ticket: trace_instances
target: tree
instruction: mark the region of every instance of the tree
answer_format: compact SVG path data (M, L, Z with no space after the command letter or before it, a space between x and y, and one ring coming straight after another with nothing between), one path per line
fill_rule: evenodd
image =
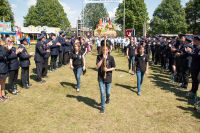
M97 24L98 24L100 18L103 18L108 16L108 13L106 8L105 8L103 3L90 3L86 4L86 5L84 9L84 26L92 28L93 30L95 29Z
M200 33L200 1L198 0L190 0L186 5L185 11L186 13L186 21L188 25L188 31L189 33L198 34Z
M149 20L147 11L146 4L145 5L144 0L126 0L125 3L125 27L126 29L133 28L136 30L136 34L138 35L142 35L143 29L143 25ZM115 22L119 24L121 28L123 27L124 9L124 0L123 3L119 4L119 5L115 14L116 16Z
M62 29L66 29L66 28L70 27L70 25L69 21L67 17L67 15L64 11L63 7L62 6L59 2L58 0L37 0L37 2L35 6L31 6L29 9L28 13L24 18L24 26L30 26L28 25L39 26L45 26L54 27L58 27Z
M0 21L11 22L13 28L14 24L14 18L13 13L11 9L11 7L8 1L9 0L0 0Z
M171 34L186 33L187 27L186 21L185 18L185 13L183 8L182 8L180 0L163 0L159 6L158 6L153 15L153 18L151 22L152 33L155 34Z

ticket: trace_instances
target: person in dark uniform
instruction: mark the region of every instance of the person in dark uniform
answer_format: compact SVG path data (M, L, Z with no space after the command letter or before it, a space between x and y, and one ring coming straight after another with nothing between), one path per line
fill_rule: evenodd
M52 45L50 45L50 50L51 58L50 67L51 65L50 69L51 71L55 71L57 68L57 60L59 53L59 49L61 45L56 38L56 35L53 33L51 33Z
M73 47L70 42L70 39L66 39L66 45L65 43L66 46L64 52L64 62L65 66L67 64L69 64L70 60L70 56L73 51Z
M199 86L199 82L197 78L200 71L200 35L196 36L198 35L196 35L193 40L194 48L193 46L192 59L191 67L190 71L191 69L192 83L192 89L188 92L187 96L193 98L194 100L197 95L197 91Z
M187 36L186 39L185 43L182 49L181 57L180 58L182 59L181 64L181 69L182 67L181 71L182 81L181 87L187 89L189 79L190 71L191 64L192 60L192 57L189 51L193 49L193 47L191 43L192 43L192 38Z
M155 60L155 47L156 43L154 39L153 42L151 44L151 48L152 58L152 62L156 61Z
M76 43L75 41L74 47L74 51L71 55L70 62L70 67L73 69L74 73L77 83L75 87L77 90L78 93L80 90L80 77L82 73L86 68L85 58L81 50L80 42L78 40Z
M23 37L20 39L20 43L18 48L22 50L21 51L18 55L20 63L21 69L21 73L22 87L26 89L28 89L31 85L29 81L29 73L30 59L33 55L33 53L30 53L30 55L26 49L25 45L27 45L27 41L25 37Z
M45 52L46 50L46 54L44 56L44 60L42 72L42 77L45 77L43 78L47 77L48 69L48 65L50 54L50 47L48 46L50 46L52 42L48 39L48 40L45 41L43 45L43 48Z
M107 105L110 101L110 95L112 79L112 71L114 71L116 66L115 62L114 57L110 55L110 45L109 41L106 41L106 48L104 45L104 40L102 40L101 43L101 50L102 50L100 55L97 55L96 63L98 70L98 81L100 90L101 100L101 108L100 113L104 113L105 111L105 102ZM105 98L105 92L106 94L106 101Z
M35 48L35 56L34 58L36 66L37 77L37 81L41 83L47 82L46 81L42 79L42 72L44 61L44 57L47 53L47 51L45 51L44 47L44 43L46 39L45 40L45 35L43 34L39 34L37 40L38 38L38 41Z
M48 63L50 55L50 52L47 52L44 57L44 60L42 72L42 77L47 77L48 69ZM42 33L44 35L46 40L45 40L43 44L43 48L46 52L47 50L50 51L49 48L50 50L49 45L49 44L51 40L47 38L47 34L46 31L41 31L41 35Z
M58 67L62 67L63 63L63 48L65 44L65 41L64 36L66 35L64 31L60 31L59 34L58 38L57 38L59 43L61 44L60 48L59 49L59 58Z
M136 48L135 41L134 37L131 37L130 43L127 47L127 51L126 52L128 60L128 63L129 73L134 74L134 66L135 60Z
M157 39L157 43L155 45L155 60L154 64L157 65L160 61L160 43L159 39Z
M17 49L14 47L13 46L13 42L9 39L11 38L7 38L6 42L8 50L8 58L7 56L8 62L9 74L9 78L8 83L10 87L9 91L14 95L17 95L18 91L17 90L17 85L16 85L18 77L19 63L18 59L18 55L21 51L22 53L22 49Z
M5 93L5 84L8 72L7 55L8 57L7 50L3 45L4 45L2 40L0 40L0 102L3 101L7 100L7 97Z

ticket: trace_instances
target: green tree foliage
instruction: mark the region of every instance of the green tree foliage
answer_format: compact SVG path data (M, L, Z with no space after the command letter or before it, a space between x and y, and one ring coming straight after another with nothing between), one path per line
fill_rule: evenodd
M103 18L108 16L108 14L107 10L104 5L105 4L99 3L90 3L86 4L86 5L84 9L84 26L92 28L93 30L95 29L97 24L98 24L100 18Z
M186 13L186 21L188 25L188 32L191 33L196 34L200 34L200 0L190 0L186 5L185 11Z
M6 22L11 22L12 24L13 27L14 25L14 18L13 13L11 9L11 7L8 1L9 0L0 0L0 21L4 21L3 20Z
M67 29L65 28L70 27L70 23L67 17L67 15L64 11L63 7L59 2L58 0L37 0L37 2L35 6L31 6L29 9L28 14L24 17L25 21L24 22L24 26L30 26L28 25L39 26L45 26L54 27L58 27L62 29Z
M126 0L125 3L125 28L134 28L136 30L136 34L138 35L142 35L143 29L143 24L149 20L148 15L146 5L144 2L144 0ZM124 0L123 3L119 4L119 5L115 14L116 16L115 22L119 24L121 28L123 27L124 9Z
M158 6L153 15L153 19L151 22L152 33L155 34L172 34L185 33L187 29L187 26L185 18L185 14L184 10L181 5L180 0L163 0L159 6Z

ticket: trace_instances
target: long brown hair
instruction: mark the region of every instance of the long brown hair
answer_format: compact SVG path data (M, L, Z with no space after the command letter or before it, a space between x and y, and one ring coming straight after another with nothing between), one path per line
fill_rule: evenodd
M79 43L78 41L74 43L74 52L77 52L75 50L75 46L79 47L78 48L78 52L80 52L81 48L80 41Z

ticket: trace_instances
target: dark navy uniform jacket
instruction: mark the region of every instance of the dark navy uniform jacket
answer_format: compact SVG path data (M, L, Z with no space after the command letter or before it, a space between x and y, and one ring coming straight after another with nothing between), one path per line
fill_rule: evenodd
M51 40L49 38L48 41L47 39L45 43L44 41L43 48L45 51L46 51L51 48L47 45ZM46 52L46 53L44 57L46 59L48 59L50 56L50 52Z
M200 51L200 46L194 45L193 54L192 52L192 57L191 70L194 71L198 71L196 72L200 71L200 55L198 54Z
M52 55L59 55L59 48L61 47L55 44L59 41L57 40L58 39L52 41L53 44L50 46L51 54Z
M0 74L6 74L8 71L7 57L8 55L6 50L5 47L4 47L0 45Z
M44 62L44 56L45 56L47 52L45 50L43 45L45 44L41 41L38 41L35 48L35 57L34 58L35 62Z
M23 48L23 51L20 53L18 55L20 63L20 65L22 68L25 67L29 67L30 63L30 60L29 60L31 57L28 53L24 45L23 44L19 44L19 48Z
M18 56L16 53L16 48L14 47L12 47L11 50L8 51L8 67L11 72L11 70L15 70L19 69L19 65Z
M73 45L72 47L71 42L66 42L65 54L67 51L67 53L71 53L73 50Z
M59 43L61 44L60 49L59 47L59 52L64 52L65 47L65 43L66 43L64 38L60 36L57 37L59 38L57 38Z

